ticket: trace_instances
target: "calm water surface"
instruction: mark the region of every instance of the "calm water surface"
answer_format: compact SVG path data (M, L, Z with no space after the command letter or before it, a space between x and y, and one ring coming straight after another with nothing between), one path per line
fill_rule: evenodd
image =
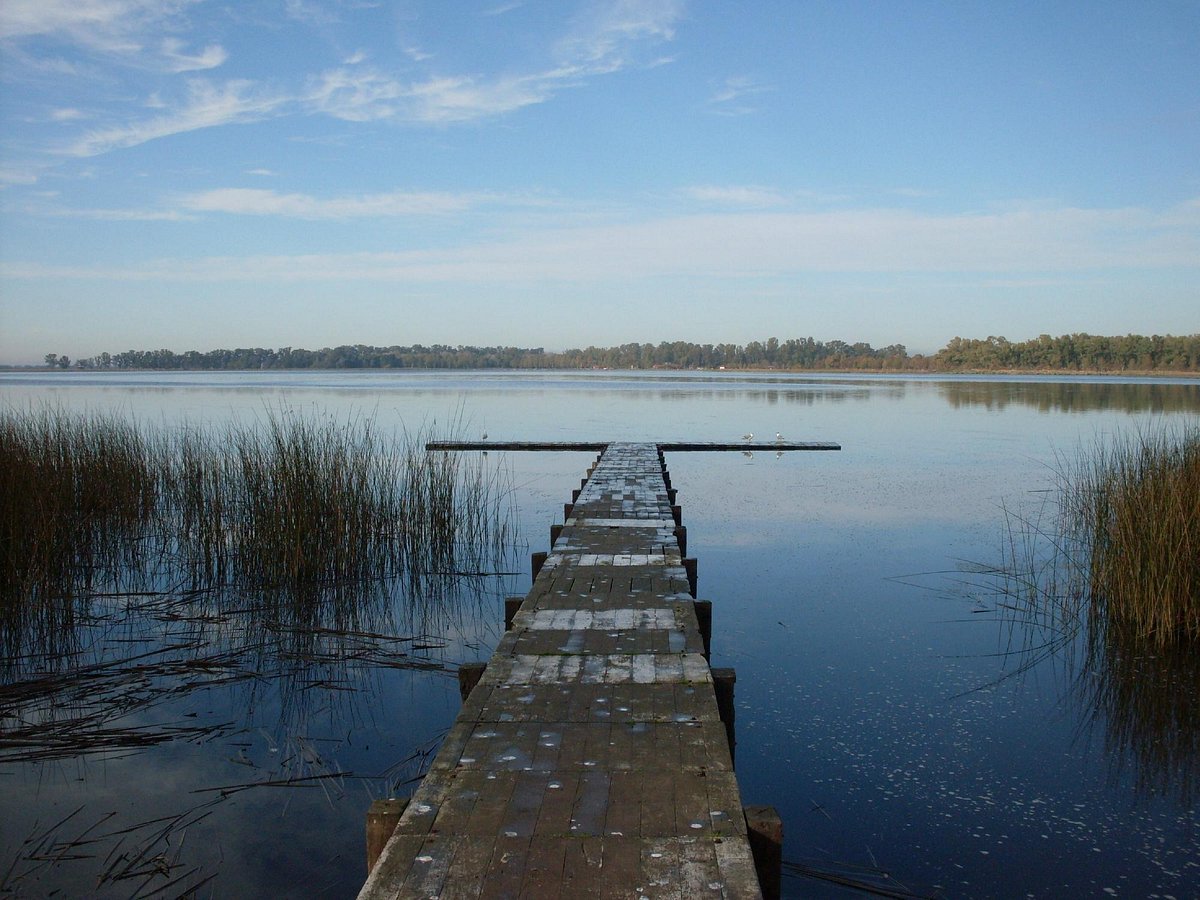
M785 858L812 869L889 881L919 894L980 897L1195 896L1200 882L1200 833L1194 803L1196 752L1155 757L1154 746L1197 746L1196 721L1173 710L1130 724L1079 691L1062 659L1050 658L1020 675L994 601L963 565L1000 561L1004 509L1036 510L1054 481L1056 459L1115 431L1200 417L1200 382L1178 379L971 379L619 373L306 373L0 374L0 402L123 411L147 422L220 422L280 408L374 418L386 427L458 424L464 436L522 440L738 440L742 434L842 443L840 453L671 454L667 458L699 568L700 595L714 602L713 664L737 668L737 765L745 802L774 804L786 822ZM426 648L412 654L444 668L398 669L363 653L347 663L268 672L252 683L163 676L178 689L121 726L203 725L172 740L118 753L18 764L0 753L0 868L23 895L91 894L106 869L159 858L187 877L163 895L200 884L200 896L353 896L364 877L363 818L369 803L412 778L457 711L456 662L489 657L501 619L501 597L528 589L528 553L547 548L548 532L590 460L587 454L492 454L488 460L511 477L520 530L514 554L525 570L478 580L449 608L430 616L399 614L388 626L425 634ZM169 640L174 623L162 616L107 626L97 645ZM794 896L844 896L852 892L822 880L792 875L784 890ZM115 896L132 895L137 881L104 888ZM147 880L147 894L170 879Z

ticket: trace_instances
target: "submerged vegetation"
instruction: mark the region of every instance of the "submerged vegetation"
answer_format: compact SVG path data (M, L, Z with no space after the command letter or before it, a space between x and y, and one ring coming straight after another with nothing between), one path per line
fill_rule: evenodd
M1131 764L1139 786L1157 793L1175 792L1188 803L1200 787L1200 701L1195 690L1200 672L1200 425L1168 430L1148 430L1116 436L1060 465L1057 491L1048 515L1025 517L1009 514L1005 565L981 570L995 581L1004 618L1026 636L1019 648L1023 669L1051 654L1066 662L1073 689L1089 712L1089 724L1102 726L1109 756L1119 770Z

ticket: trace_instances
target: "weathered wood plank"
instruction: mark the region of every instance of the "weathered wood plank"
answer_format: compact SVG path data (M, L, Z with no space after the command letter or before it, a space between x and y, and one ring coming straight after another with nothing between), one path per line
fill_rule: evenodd
M600 443L553 446L557 449L603 449L523 601L509 604L512 620L359 896L365 900L414 897L759 897L741 803L681 549L674 501L656 445ZM440 444L439 449L551 449L550 445ZM723 445L687 445L688 449L718 449Z

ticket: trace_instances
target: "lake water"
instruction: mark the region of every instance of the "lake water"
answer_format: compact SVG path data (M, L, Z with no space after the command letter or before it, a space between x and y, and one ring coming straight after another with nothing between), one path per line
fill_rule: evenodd
M1022 637L1011 633L969 564L1000 562L1006 510L1037 512L1054 483L1057 460L1111 433L1200 418L1200 382L1183 379L862 377L717 373L301 373L0 374L0 403L124 411L145 422L221 422L283 408L374 418L381 426L457 425L465 437L499 440L739 440L742 435L842 443L837 453L673 453L667 459L699 569L699 595L714 602L713 664L737 669L737 766L744 802L774 804L785 822L788 896L848 896L854 891L799 873L804 868L946 897L1195 896L1200 882L1200 823L1194 804L1199 745L1195 705L1131 723L1081 689L1064 659L1050 657L1019 673L1027 658L1003 653ZM145 895L174 879L164 896L198 885L198 896L353 896L364 877L363 821L368 804L412 777L458 711L454 663L487 658L502 626L502 597L528 590L530 552L547 549L548 533L592 457L577 453L492 453L487 460L511 478L518 530L512 571L477 581L446 611L402 623L426 636L410 653L437 668L396 668L395 658L369 652L297 670L266 659L262 678L229 680L187 672L148 674L146 690L174 690L113 725L179 733L140 749L21 763L0 751L0 871L21 895L133 895L137 879L112 880L114 867L145 874ZM150 624L109 618L94 640L104 653L168 640L176 623L158 609Z

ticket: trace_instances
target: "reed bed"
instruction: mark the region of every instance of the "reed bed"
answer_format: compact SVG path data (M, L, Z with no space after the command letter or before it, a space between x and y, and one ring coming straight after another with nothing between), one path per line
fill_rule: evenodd
M1102 443L1067 470L1061 488L1066 519L1064 530L1078 545L1086 560L1086 590L1096 615L1106 621L1106 627L1122 629L1160 649L1180 641L1193 642L1200 638L1200 426L1181 430L1146 430Z
M984 578L999 597L997 607L1007 627L1019 674L1048 659L1060 664L1089 728L1099 728L1115 772L1133 771L1137 787L1155 794L1171 793L1190 803L1200 784L1200 706L1196 694L1200 640L1200 425L1119 434L1059 463L1057 486L1040 509L1028 514L1005 510L1006 544L1003 565L973 567L975 576Z
M221 742L259 731L280 751L251 756L245 782L197 789L210 799L194 811L129 827L102 820L78 826L83 814L37 830L0 867L0 893L20 893L61 865L97 866L96 896L157 896L190 893L214 877L184 863L179 848L186 829L228 796L259 787L312 788L336 793L347 776L305 736L318 712L354 722L371 687L397 668L454 674L443 654L455 623L480 612L492 578L515 569L508 485L482 458L424 451L426 441L446 438L432 427L387 433L372 420L268 409L253 421L217 426L150 427L116 415L42 408L0 409L0 764L33 766L143 753L163 744ZM230 694L225 706L212 701L213 688Z
M495 572L510 543L508 492L482 464L468 464L456 455L424 451L430 431L385 435L373 421L269 410L258 421L211 428L147 429L117 416L42 409L0 411L0 620L6 659L18 659L39 649L50 655L70 653L71 645L54 639L71 633L75 618L94 596L181 591L206 593L221 609L254 607L262 619L303 627L356 629L370 609L391 603L399 593L434 616L464 577Z
M507 490L483 462L423 450L432 430L385 435L373 421L268 410L254 422L207 428L151 429L112 415L75 413L49 408L0 411L0 651L0 760L41 760L83 753L129 751L166 740L224 732L228 723L152 722L137 717L167 697L218 684L238 684L248 691L277 690L282 708L301 719L306 699L315 693L352 691L370 671L399 668L447 669L434 655L447 644L439 635L480 593L483 580L512 568Z

